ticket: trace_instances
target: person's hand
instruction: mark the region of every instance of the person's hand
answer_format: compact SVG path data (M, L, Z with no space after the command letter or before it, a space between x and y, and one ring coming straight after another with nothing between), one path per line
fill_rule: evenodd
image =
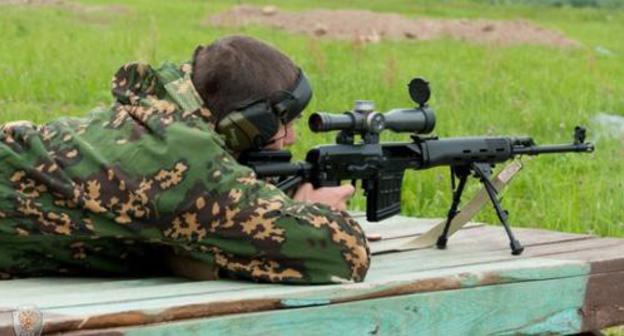
M315 190L310 182L300 185L293 198L295 200L310 203L319 203L327 205L334 209L344 211L347 207L347 201L353 196L355 189L352 185L348 184L336 187L322 187Z

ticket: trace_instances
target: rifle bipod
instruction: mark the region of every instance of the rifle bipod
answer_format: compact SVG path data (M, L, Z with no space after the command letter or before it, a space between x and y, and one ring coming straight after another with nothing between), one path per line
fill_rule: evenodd
M436 244L439 249L445 249L448 241L448 232L453 218L459 213L458 209L461 197L466 183L469 176L474 172L474 177L478 178L483 185L490 199L498 217L502 224L510 241L510 247L512 251L512 255L519 255L523 252L524 248L521 244L515 237L508 222L508 212L502 208L500 201L497 196L498 192L489 179L491 175L491 169L489 164L470 163L470 165L458 166L451 166L451 181L453 192L453 200L447 215L447 220L443 232L439 237ZM455 176L459 177L459 185L455 188Z

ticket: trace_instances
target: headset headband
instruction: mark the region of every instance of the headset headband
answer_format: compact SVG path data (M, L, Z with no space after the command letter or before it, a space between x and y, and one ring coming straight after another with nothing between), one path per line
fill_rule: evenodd
M282 91L285 95L284 99L272 104L274 110L280 118L280 119L285 125L296 118L305 108L309 102L312 96L312 91L306 76L301 69L299 69L298 76L293 89L288 92Z
M287 124L297 117L306 107L312 96L312 91L306 76L300 68L294 87L289 91L278 91L272 94L267 98L247 103L227 114L218 124L216 131L225 136L228 147L234 151L241 152L250 149L260 149L267 144L272 137L277 133L280 123Z

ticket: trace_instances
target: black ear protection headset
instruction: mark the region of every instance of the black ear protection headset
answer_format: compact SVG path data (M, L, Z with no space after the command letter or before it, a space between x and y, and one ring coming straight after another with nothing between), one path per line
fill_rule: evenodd
M272 94L267 98L244 103L221 119L216 126L217 132L223 135L229 148L237 152L260 149L268 144L270 140L278 131L280 122L285 125L297 117L306 107L312 96L312 90L304 73L299 69L298 77L293 88L288 91L278 91Z

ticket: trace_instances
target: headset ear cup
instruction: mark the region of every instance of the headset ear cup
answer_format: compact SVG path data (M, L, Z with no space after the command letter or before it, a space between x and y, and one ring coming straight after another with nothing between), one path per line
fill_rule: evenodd
M252 147L251 140L244 130L240 129L239 123L245 117L239 112L232 112L221 120L217 125L216 129L218 133L224 136L226 144L229 148L235 151L243 151Z
M217 126L217 132L225 136L227 146L231 149L238 152L250 149L260 149L266 145L273 136L277 133L279 126L279 120L266 102L261 101L254 103L236 111L230 113L219 122Z
M261 102L247 108L245 112L246 121L250 124L246 129L254 129L253 134L248 134L252 140L255 149L260 149L266 145L277 132L279 128L279 120L275 113L271 109L267 103Z

